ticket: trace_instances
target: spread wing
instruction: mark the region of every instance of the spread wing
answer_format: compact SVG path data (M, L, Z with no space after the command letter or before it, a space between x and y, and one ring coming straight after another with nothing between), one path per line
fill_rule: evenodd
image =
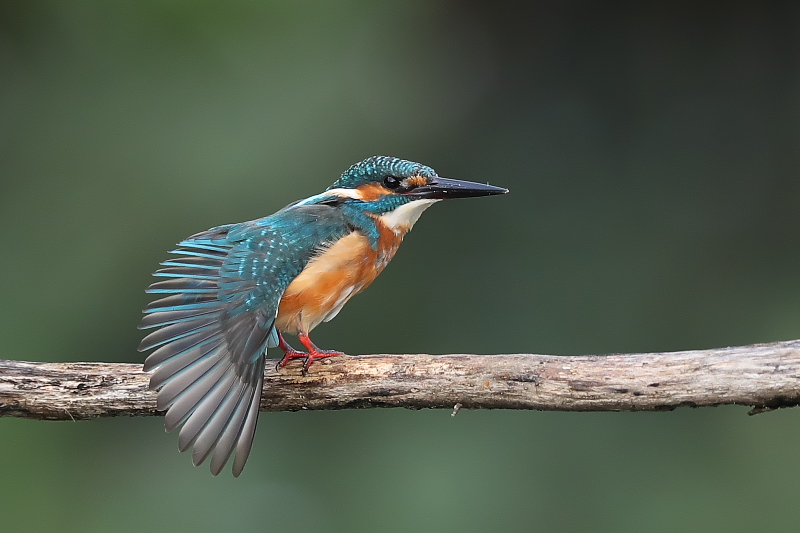
M164 296L148 305L140 329L159 328L145 337L139 347L140 351L156 348L145 360L144 371L155 369L150 382L151 389L158 390L157 409L166 410L165 423L168 432L183 424L178 437L181 452L193 447L192 461L197 466L213 454L210 465L212 474L217 475L234 453L233 476L240 475L251 449L259 410L267 346L277 346L277 332L274 326L280 300L286 288L320 247L338 238L346 229L329 206L307 206L290 216L272 217L237 225L221 226L185 239L154 275L165 279L151 285L146 292Z

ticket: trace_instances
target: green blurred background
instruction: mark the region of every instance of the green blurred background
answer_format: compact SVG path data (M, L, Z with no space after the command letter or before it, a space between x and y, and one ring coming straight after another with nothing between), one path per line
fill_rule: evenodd
M0 222L2 226L0 333L4 359L141 362L136 328L151 273L175 241L207 227L259 217L326 187L349 165L371 154L388 154L425 162L446 176L507 186L510 196L438 205L426 213L388 270L331 323L314 331L317 343L354 353L599 353L702 348L800 338L800 4L796 2L366 2L36 2L0 2ZM227 471L216 479L176 450L177 436L163 434L162 419L110 419L74 423L0 419L0 528L4 531L430 531L709 532L798 530L800 519L796 488L800 474L800 409L789 409L750 418L743 406L662 413L463 412L386 410L263 414L249 466L237 481Z

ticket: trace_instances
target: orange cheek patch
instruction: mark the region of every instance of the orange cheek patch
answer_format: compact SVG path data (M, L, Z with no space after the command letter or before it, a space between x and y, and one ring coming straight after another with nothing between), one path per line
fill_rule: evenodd
M380 184L371 183L358 187L359 196L362 201L368 201L366 202L377 200L381 198L386 195L389 191Z

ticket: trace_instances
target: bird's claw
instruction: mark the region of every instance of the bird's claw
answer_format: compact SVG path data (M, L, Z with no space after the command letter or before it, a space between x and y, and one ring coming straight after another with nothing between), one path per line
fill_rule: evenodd
M304 352L299 351L295 350L285 351L284 357L276 364L276 371L285 366L290 361L296 359L306 359L308 355Z
M308 352L303 352L295 349L290 345L286 341L280 333L279 336L279 348L284 351L284 357L280 360L276 366L276 371L283 367L290 361L294 359L305 359L301 370L304 377L308 372L311 365L315 360L334 356L345 355L342 351L319 349L310 339L307 334L301 333L299 337L304 346L307 348Z
M313 352L310 352L306 355L302 370L303 376L307 375L310 365L316 360L330 357L335 356L345 355L344 352L333 350L318 350Z
M289 361L296 359L303 359L302 375L307 375L310 367L313 362L317 360L335 356L346 355L342 352L333 350L318 350L308 353L295 350L287 351L284 356L276 365L276 371L278 371L282 368L287 365Z

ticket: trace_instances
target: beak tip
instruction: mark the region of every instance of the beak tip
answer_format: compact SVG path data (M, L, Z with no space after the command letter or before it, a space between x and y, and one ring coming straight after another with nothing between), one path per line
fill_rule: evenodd
M487 196L488 195L501 195L509 193L509 189L503 187L499 187L490 185L487 182L486 187L490 188L486 191Z

